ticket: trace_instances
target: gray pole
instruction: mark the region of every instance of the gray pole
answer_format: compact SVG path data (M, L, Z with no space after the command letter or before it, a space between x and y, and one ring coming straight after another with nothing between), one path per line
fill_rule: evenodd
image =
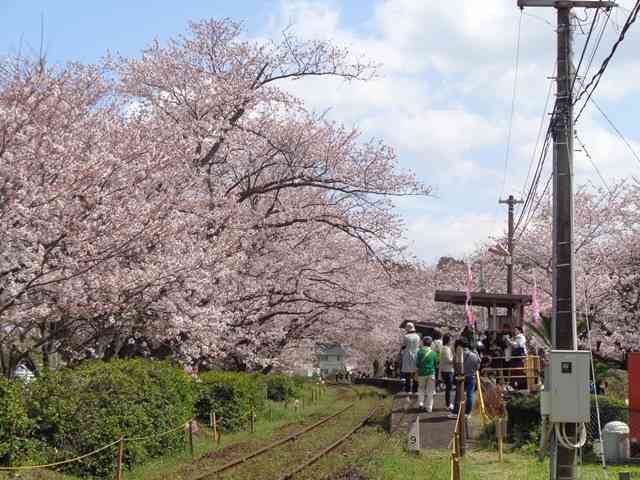
M573 73L571 53L572 41L570 18L572 7L596 8L610 8L617 5L611 1L545 0L518 0L518 6L556 7L557 11L557 94L555 114L552 120L552 131L554 143L553 159L553 308L552 336L554 348L561 350L577 350L576 318L575 311L575 274L574 270L573 217L574 211L572 187L573 171L573 118L572 97ZM576 480L576 451L562 447L554 434L551 453L550 470L550 480ZM576 441L576 424L566 424L567 436L572 442Z
M568 350L577 350L575 303L575 286L573 232L573 197L572 190L573 168L573 133L572 62L571 56L572 38L570 21L571 4L557 6L557 88L556 113L553 119L552 133L554 141L553 158L553 176L554 180L553 197L554 206L553 211L553 342L555 349ZM576 450L562 447L554 435L551 466L551 479L576 479ZM566 424L567 436L575 442L576 424Z

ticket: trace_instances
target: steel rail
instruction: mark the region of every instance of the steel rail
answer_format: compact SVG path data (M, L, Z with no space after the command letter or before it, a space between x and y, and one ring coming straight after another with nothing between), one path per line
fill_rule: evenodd
M324 418L313 424L299 431L284 438L274 442L251 453L245 456L229 462L214 470L208 472L200 476L196 477L191 480L199 480L216 475L244 463L249 460L267 452L274 448L290 441L294 441L299 437L309 432L323 424L337 417L348 410L354 407L355 403L352 403L343 409L329 416Z
M339 446L343 443L367 423L372 416L378 411L381 405L379 404L370 411L363 420L362 420L350 431L339 439L334 442L326 448L305 462L294 470L281 477L280 480L290 480L297 474L308 467L313 464Z

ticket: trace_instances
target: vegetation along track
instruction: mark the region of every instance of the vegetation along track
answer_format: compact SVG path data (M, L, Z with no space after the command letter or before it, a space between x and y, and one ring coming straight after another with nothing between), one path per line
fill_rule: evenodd
M357 431L374 415L380 404L372 408L374 402L370 399L365 399L352 404L334 414L324 418L297 432L200 475L191 480L216 479L222 478L229 479L273 478L290 479L332 451L346 441Z

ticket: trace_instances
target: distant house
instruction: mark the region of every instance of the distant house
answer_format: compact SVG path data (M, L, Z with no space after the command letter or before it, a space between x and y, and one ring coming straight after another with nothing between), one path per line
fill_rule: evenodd
M25 364L21 363L16 367L15 372L15 377L24 381L28 383L28 382L32 381L35 377L34 373L25 365Z
M346 368L346 352L342 346L338 344L327 344L320 347L318 358L318 362L321 375L324 377L332 375L339 371L344 371Z

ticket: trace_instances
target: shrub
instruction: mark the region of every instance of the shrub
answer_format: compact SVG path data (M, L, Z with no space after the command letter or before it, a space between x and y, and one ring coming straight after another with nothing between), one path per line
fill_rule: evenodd
M517 445L521 445L525 443L534 441L539 438L541 421L540 410L540 403L539 394L528 394L516 393L506 397L506 406L508 418L508 429L507 434L509 441L513 442Z
M267 388L267 398L274 401L285 401L295 398L299 398L302 396L303 386L298 378L291 377L283 374L270 374L266 376L265 380Z
M606 397L600 396L599 395L598 400L601 424L602 428L608 423L612 421L620 421L628 423L628 408L624 401L614 399ZM595 439L599 438L599 435L597 419L594 397L592 397L591 408L591 423L588 427L588 430L590 439Z
M69 368L42 377L31 385L30 406L31 413L38 421L37 435L49 445L51 460L61 460L86 453L112 442L121 436L130 437L144 437L166 431L193 417L193 380L181 370L173 367L169 363L137 359L108 362L96 361L87 362L76 368ZM125 465L129 467L143 462L148 458L164 454L169 450L184 448L184 432L178 429L175 433L142 441L125 441ZM68 470L79 474L99 476L112 476L115 447L78 463L70 464Z
M508 432L509 439L517 445L538 441L540 434L540 425L541 421L540 412L539 395L529 394L512 394L507 400L508 421L509 425ZM599 395L598 400L602 428L610 421L622 421L628 424L628 409L624 402ZM588 439L588 444L599 437L595 400L595 396L591 396L591 422L587 425Z
M31 436L34 432L35 424L34 420L28 417L23 398L23 383L19 380L13 381L0 377L0 465L9 466L21 465L28 462L34 456L37 449L37 444Z
M263 408L265 397L265 389L264 376L260 374L254 374L235 372L207 372L200 375L200 382L198 386L198 399L196 403L197 416L207 422L211 411L215 411L220 421L221 428L226 431L237 431L249 421L252 403L258 411Z

